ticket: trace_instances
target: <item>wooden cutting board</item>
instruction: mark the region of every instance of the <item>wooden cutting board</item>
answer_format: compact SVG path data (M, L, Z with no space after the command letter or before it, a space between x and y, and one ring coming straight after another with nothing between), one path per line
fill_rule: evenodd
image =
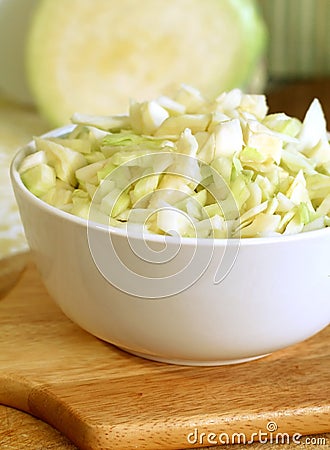
M162 364L135 357L97 339L82 330L63 315L47 294L33 265L29 265L18 284L0 303L0 403L20 409L42 419L61 431L81 449L168 449L195 448L219 443L219 436L232 438L234 433L243 433L248 441L252 434L261 432L274 439L280 433L316 434L330 431L330 327L307 341L259 360L239 365L219 367L188 367ZM267 431L272 426L276 431Z

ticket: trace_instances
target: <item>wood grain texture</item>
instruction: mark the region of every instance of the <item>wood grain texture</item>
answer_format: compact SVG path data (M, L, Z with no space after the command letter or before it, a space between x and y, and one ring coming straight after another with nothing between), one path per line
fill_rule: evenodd
M0 448L4 450L77 450L79 449L73 444L62 434L44 422L35 418L32 416L23 412L6 406L0 405ZM272 448L279 450L329 450L330 434L323 434L303 437L301 444L277 444L272 447L261 443L245 444L237 444L208 447L204 450L265 450Z
M201 433L226 433L231 436L234 432L245 433L247 439L258 430L266 432L267 422L274 421L281 433L315 434L330 432L330 386L329 357L330 327L305 342L260 360L235 366L219 367L187 367L162 364L135 357L97 339L82 330L65 317L48 296L34 267L30 265L17 285L0 303L1 330L0 345L0 403L23 410L43 420L59 430L81 449L167 449L196 448L209 445L205 437L201 442ZM198 428L198 440L191 445L187 440L187 435Z
M6 406L0 405L0 448L4 450L77 450L77 447L72 443L62 434L44 422L30 415L18 410Z
M21 252L4 258L0 258L0 299L6 295L9 291L16 283L23 270L24 269L29 257L27 252Z

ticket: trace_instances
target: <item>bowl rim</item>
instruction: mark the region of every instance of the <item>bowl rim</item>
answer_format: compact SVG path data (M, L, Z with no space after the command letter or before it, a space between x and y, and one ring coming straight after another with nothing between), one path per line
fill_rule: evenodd
M10 166L10 177L13 188L19 189L21 193L25 196L27 200L33 203L39 208L52 215L67 221L72 222L87 229L90 227L96 230L124 237L129 237L135 239L141 239L152 242L171 243L178 243L178 237L167 235L163 235L135 232L113 226L100 223L79 217L48 204L33 194L24 184L18 171L18 167L22 160L26 155L35 151L35 145L33 139L25 145L17 149L12 159ZM325 228L287 235L237 238L215 238L179 237L181 245L196 245L197 242L206 246L225 246L232 245L237 246L238 241L240 247L270 244L283 245L289 242L302 241L324 237L330 238L330 226ZM44 138L51 137L58 137L64 135L74 129L75 125L70 124L48 131L40 136Z

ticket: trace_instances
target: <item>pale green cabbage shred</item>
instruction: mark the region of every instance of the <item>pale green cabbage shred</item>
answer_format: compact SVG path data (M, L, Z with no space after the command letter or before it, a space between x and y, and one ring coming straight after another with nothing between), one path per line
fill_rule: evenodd
M31 192L49 204L69 213L104 224L125 228L130 224L133 229L159 234L178 234L184 237L246 238L288 235L325 228L330 225L330 146L325 117L320 102L314 98L302 122L283 113L269 114L265 95L249 95L236 88L208 101L197 89L183 84L173 98L163 96L153 100L141 102L131 101L127 114L112 116L92 116L75 113L71 119L75 126L67 136L55 138L35 137L36 152L26 157L19 168L22 180Z

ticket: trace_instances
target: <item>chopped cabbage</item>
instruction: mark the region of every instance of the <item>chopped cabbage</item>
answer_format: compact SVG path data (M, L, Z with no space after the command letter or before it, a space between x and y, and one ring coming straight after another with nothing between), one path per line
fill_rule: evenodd
M124 228L130 222L146 232L191 237L214 238L242 237L247 238L293 234L328 227L330 222L330 147L324 115L319 100L313 101L302 122L283 113L269 114L265 95L247 95L237 88L208 101L197 89L183 85L175 98L163 97L145 102L131 102L128 114L108 117L74 114L73 121L76 125L69 135L62 138L36 138L36 153L25 158L20 168L22 180L32 192L51 205L84 218Z

